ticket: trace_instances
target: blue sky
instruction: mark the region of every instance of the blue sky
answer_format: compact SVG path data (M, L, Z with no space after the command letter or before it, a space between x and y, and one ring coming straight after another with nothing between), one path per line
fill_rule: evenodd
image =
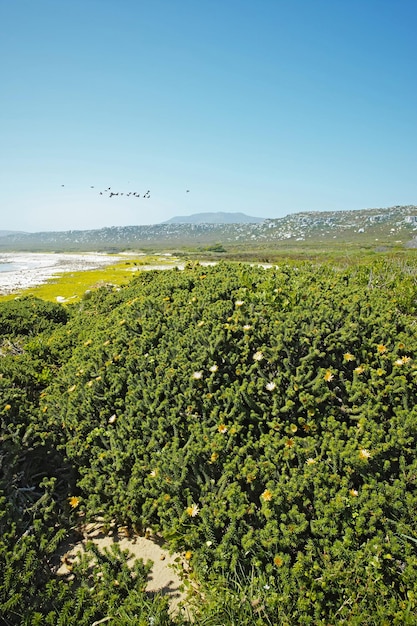
M243 212L250 215L273 218L301 211L344 210L417 203L417 1L409 0L0 0L0 229L32 231L84 229L162 222L174 216L211 211ZM108 186L120 196L109 197ZM150 189L150 199L141 197Z

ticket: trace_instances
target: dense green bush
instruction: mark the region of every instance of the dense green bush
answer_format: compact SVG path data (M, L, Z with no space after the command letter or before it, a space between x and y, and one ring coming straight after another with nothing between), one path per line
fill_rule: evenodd
M413 624L416 620L417 567L416 522L417 436L416 291L415 268L387 261L340 270L327 265L306 264L265 269L244 265L190 266L184 271L142 273L121 290L99 290L68 311L66 324L28 341L24 354L9 357L3 375L12 381L17 364L30 363L26 387L16 383L10 401L3 386L2 428L13 437L12 416L40 447L66 467L66 489L80 499L79 509L88 520L99 516L140 529L150 526L164 535L173 549L187 551L197 581L210 581L196 610L196 619L203 624L218 623L325 624L332 622L355 624ZM57 476L44 468L44 477L57 483ZM55 489L53 498L57 507L63 495Z
M26 336L35 335L46 330L51 331L54 326L66 323L68 316L67 310L59 304L44 301L38 298L30 297L21 297L14 300L6 301L2 302L0 308L0 335Z

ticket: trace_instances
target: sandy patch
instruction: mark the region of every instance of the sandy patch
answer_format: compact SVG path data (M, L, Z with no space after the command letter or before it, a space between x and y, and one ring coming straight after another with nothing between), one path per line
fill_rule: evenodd
M128 562L132 562L136 559L142 559L145 564L149 559L153 563L147 582L146 591L150 593L160 593L168 597L171 612L174 613L180 609L180 603L185 600L185 594L181 587L183 583L180 576L180 570L186 572L187 564L184 558L179 554L171 554L164 548L163 541L157 536L150 534L146 537L136 536L130 536L121 528L111 527L110 532L105 532L101 523L87 525L83 531L83 538L66 544L58 555L59 563L55 570L57 574L67 577L71 577L72 563L84 552L87 541L93 541L101 551L117 543L122 552L127 550L131 556Z

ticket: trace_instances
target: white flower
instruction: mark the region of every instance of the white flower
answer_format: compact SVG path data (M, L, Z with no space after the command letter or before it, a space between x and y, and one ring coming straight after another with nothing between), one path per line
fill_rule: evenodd
M195 517L197 516L199 512L199 508L197 504L193 503L191 506L187 507L186 511L189 516L191 517Z
M244 332L245 331L249 331L251 329L251 325L247 324L246 323L243 327Z
M276 384L274 382L270 381L265 386L265 387L268 391L272 391L276 388Z
M262 352L261 351L257 351L253 356L253 358L254 360L259 362L263 360L264 356Z
M213 364L209 369L210 372L214 373L218 371L218 366L217 364Z
M116 414L114 414L109 418L108 423L112 424L116 421L117 417Z
M305 462L307 463L305 464L311 465L316 463L316 459L315 459L311 457L307 458Z
M240 307L244 304L244 301L242 300L238 300L235 302L235 306Z
M206 540L206 545L207 547L211 547L213 542L209 540L207 542Z
M203 376L203 372L201 371L194 371L192 377L193 379L198 380L202 378Z

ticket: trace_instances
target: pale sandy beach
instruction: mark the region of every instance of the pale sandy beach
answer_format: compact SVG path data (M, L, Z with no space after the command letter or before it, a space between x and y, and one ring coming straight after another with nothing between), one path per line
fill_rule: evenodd
M46 282L55 275L64 272L71 272L92 270L109 265L135 257L146 256L142 253L122 253L118 255L112 255L101 253L39 253L17 252L15 253L0 253L0 295L16 294L26 289ZM135 266L130 267L132 273L137 271L166 270L176 267L181 270L185 267L185 263L180 263L166 255L160 255L166 259L164 263ZM200 261L200 265L205 266L215 265L215 262L206 262Z
M0 295L4 295L17 292L44 283L58 273L85 270L91 270L115 263L127 257L96 253L73 254L69 253L36 253L19 252L15 253L0 253Z

